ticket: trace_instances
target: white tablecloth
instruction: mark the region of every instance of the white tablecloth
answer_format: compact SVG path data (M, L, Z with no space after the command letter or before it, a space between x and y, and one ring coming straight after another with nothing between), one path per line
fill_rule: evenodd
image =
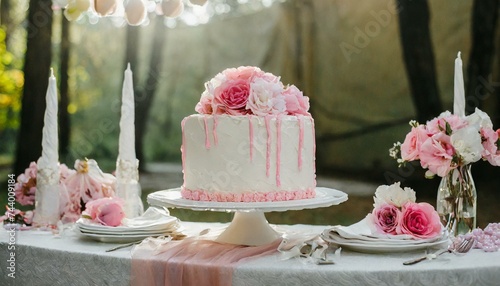
M425 261L412 266L403 266L402 262L419 255L422 251L408 253L370 254L342 251L340 257L330 256L335 261L334 265L318 265L307 263L305 259L297 258L282 261L279 255L263 257L238 265L233 274L233 285L500 285L500 252L488 253L476 249L463 256L446 254L433 261ZM127 248L108 253L104 250L117 245L97 242L81 238L75 234L70 233L56 238L50 232L28 231L18 231L15 242L16 271L14 280L7 276L8 258L11 252L8 248L8 232L1 230L0 235L0 267L2 275L0 285L128 285L130 280L131 248ZM281 226L293 231L302 231L316 233L322 232L328 226L295 225L293 226ZM218 228L221 224L194 223L182 222L189 229Z

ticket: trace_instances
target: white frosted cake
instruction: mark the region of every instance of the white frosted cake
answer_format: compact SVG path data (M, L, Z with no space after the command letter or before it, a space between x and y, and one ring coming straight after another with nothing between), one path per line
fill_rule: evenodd
M229 202L254 202L296 200L315 197L315 150L314 121L308 112L309 104L308 99L294 86L284 87L279 78L254 67L241 67L236 69L227 69L206 84L206 88L196 108L197 114L186 117L182 122L182 157L184 180L181 193L183 198L191 200Z

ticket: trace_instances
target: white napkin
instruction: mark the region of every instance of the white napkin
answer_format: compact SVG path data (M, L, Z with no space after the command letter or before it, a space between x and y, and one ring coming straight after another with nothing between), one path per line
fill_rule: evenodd
M80 218L76 223L80 230L88 232L111 232L122 233L142 231L151 232L156 232L168 230L178 230L179 226L178 220L176 217L170 216L167 210L151 207L146 210L141 216L133 218L124 218L122 221L122 225L115 227L105 226L85 218Z
M372 228L366 217L358 222L349 226L344 226L338 225L330 228L327 233L328 237L339 242L343 241L347 241L366 244L377 243L383 243L400 244L404 245L409 244L416 244L432 242L442 238L442 236L424 239L417 239L410 235L395 235L378 233Z

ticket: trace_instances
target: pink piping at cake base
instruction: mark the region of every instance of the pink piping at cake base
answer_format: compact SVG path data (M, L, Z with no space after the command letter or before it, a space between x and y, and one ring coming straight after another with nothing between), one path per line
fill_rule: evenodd
M315 188L310 188L305 190L293 191L260 192L250 192L237 194L217 192L209 192L201 190L189 190L183 187L182 186L181 193L182 198L195 201L229 202L242 202L246 203L255 202L268 202L285 201L307 199L315 198Z

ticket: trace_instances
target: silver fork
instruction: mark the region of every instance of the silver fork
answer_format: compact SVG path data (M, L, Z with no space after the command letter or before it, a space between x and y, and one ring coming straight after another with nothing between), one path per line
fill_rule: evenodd
M427 259L434 259L441 255L445 253L466 253L473 247L475 240L473 236L468 236L463 238L458 244L454 243L451 244L447 249L441 250L433 254L427 255L414 259L404 262L402 263L405 265L412 265L420 262Z

